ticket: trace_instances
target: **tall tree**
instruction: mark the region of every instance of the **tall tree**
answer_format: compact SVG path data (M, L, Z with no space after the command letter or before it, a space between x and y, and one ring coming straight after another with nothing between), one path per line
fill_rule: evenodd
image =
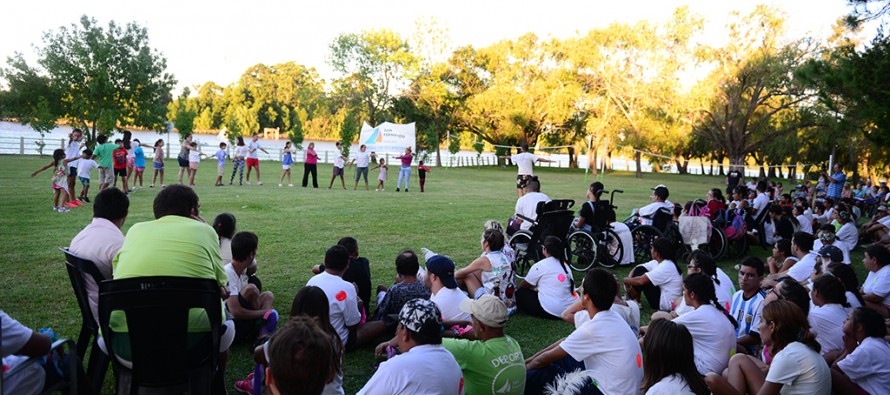
M43 46L37 49L38 67L29 66L20 52L8 59L8 67L2 72L14 97L16 93L35 89L34 84L45 83L46 87L37 90L45 94L41 99L21 101L15 112L24 115L24 121L38 114L43 121L65 118L84 130L89 144L94 141L97 133L108 133L116 128L126 125L163 130L167 105L171 100L170 92L177 80L166 71L166 58L149 46L148 30L132 22L122 26L112 21L103 29L95 19L82 16L78 24L45 33L43 39Z

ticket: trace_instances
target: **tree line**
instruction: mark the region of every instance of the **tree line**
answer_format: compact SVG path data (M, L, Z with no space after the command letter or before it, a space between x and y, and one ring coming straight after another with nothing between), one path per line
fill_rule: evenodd
M785 15L775 9L760 5L749 14L733 13L726 17L727 38L720 46L702 44L703 19L683 6L664 23L615 23L564 39L543 39L531 33L484 47L447 47L447 31L433 21L422 21L411 38L383 29L341 34L330 45L329 62L339 77L325 82L314 68L292 62L251 66L235 82L224 87L210 81L186 89L175 99L170 93L177 80L166 71L166 59L149 45L146 30L135 24L101 26L86 16L77 24L46 33L36 67L26 63L20 53L10 57L1 72L8 85L0 93L0 115L45 130L62 118L88 131L88 139L127 126L161 129L167 119L181 132L224 129L231 138L277 127L298 145L307 137L355 141L362 121L374 125L384 121L417 123L418 149L434 156L447 141L452 152L468 147L481 151L484 143L497 146L498 155L507 153L503 146L563 146L575 166L579 155L587 153L591 164L618 154L636 155L638 170L642 155L657 165L673 164L684 174L690 166L707 167L712 174L724 174L724 163L759 165L765 177L794 176L802 163L804 172L824 167L830 154L857 173L884 176L890 168L885 147L890 138L890 39L880 32L868 43L858 41L861 27L854 18L839 18L829 39L785 38Z

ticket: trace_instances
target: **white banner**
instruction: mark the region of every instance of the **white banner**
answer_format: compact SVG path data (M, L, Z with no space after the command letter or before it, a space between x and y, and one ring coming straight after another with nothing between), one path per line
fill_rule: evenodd
M372 127L363 121L363 123L358 144L366 144L368 151L403 153L406 147L412 147L412 152L416 152L416 136L415 123L405 124L396 124L385 122L376 127Z

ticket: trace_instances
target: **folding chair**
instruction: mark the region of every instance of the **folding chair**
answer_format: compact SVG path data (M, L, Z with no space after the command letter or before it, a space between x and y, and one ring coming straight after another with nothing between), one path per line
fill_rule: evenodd
M85 276L89 276L97 285L106 280L93 262L73 255L67 248L60 248L66 256L66 268L80 311L82 319L81 329L77 342L77 354L80 360L85 360L86 351L92 339L92 343L89 360L87 366L87 376L92 381L93 387L98 395L102 387L109 362L108 356L99 348L99 325L93 316L85 283Z

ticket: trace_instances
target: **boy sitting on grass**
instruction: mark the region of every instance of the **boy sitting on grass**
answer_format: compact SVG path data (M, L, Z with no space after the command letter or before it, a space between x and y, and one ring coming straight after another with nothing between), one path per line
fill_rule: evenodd
M258 237L253 232L238 232L231 241L232 261L224 267L228 280L229 296L226 301L227 310L231 313L235 323L236 333L236 341L252 340L256 339L263 322L273 310L274 295L270 291L262 292L256 285L249 283L248 268L254 264L258 245Z

